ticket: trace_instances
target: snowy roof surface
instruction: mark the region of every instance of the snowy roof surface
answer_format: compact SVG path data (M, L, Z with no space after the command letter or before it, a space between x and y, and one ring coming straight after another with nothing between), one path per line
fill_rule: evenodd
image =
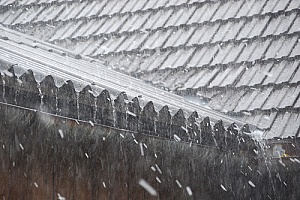
M299 67L300 49L300 0L226 0L222 1L202 0L171 0L167 1L155 0L127 0L77 1L65 0L55 1L33 0L23 1L5 0L0 2L0 23L8 27L69 49L75 53L107 61L113 67L119 70L161 87L186 93L192 93L210 100L208 104L211 108L232 115L241 117L244 121L253 124L266 131L266 138L294 136L300 132L300 116L299 112L300 104L299 91L300 71Z

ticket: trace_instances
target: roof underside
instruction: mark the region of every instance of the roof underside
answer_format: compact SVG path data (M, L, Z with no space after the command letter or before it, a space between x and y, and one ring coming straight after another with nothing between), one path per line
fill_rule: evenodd
M0 3L1 8L0 21L3 25L69 49L76 53L107 61L112 67L168 90L174 90L184 94L190 93L209 100L208 106L228 114L241 117L244 121L253 124L266 131L266 138L293 136L299 134L300 122L300 95L300 71L299 67L300 57L300 12L300 0L229 0L223 1L197 0L171 0L167 1L155 0L151 1L145 0L63 1L51 1L35 0L21 1L5 0Z

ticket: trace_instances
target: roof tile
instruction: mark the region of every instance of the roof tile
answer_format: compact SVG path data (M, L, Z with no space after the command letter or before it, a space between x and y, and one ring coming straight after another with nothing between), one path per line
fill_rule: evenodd
M251 7L251 9L247 14L247 16L257 15L258 14L262 13L262 12L267 1L268 0L257 0L256 2L255 0L255 4Z
M298 38L294 47L290 55L288 56L293 57L299 55L300 55L300 38Z
M255 5L258 5L256 4L262 1L257 1L257 3L254 2L257 0L245 0L245 2L243 3L235 17L238 18L242 17L243 16L247 15L247 14L250 10L252 7L252 10L256 11L255 13L257 12L255 8Z
M257 64L255 65L254 66L249 68L245 65L240 65L242 66L246 69L240 78L236 85L238 87L245 86L249 86L249 82L255 77L253 76L257 76L259 73L256 72L260 69L259 68L258 64Z
M256 89L254 90L252 90L246 93L247 94L243 96L239 102L237 106L234 110L236 112L247 111L247 109L251 104L256 97L258 94L259 96L260 91Z
M282 47L277 51L274 57L275 58L279 58L287 56L291 53L291 49L293 49L293 46L297 43L298 37L291 37L285 38L283 37L284 40L283 43Z
M300 1L298 0L291 0L291 1L287 9L285 10L288 11L295 9L299 9L300 7Z
M226 68L222 70L220 70L218 74L209 85L208 88L217 87L219 87L222 83L224 79L228 76L231 71L231 68L227 67L229 68Z
M175 68L179 67L184 66L187 61L195 50L195 48L189 48L191 49L184 50L180 50L169 55L169 56L166 61L162 64L161 69L170 68Z
M287 112L285 113L280 113L276 118L272 127L271 126L271 130L268 132L267 133L266 138L268 139L272 139L270 138L281 136L284 132L285 128L287 125L288 121L291 116L291 113Z
M229 25L230 23L229 29L225 32L223 37L222 40L222 41L235 40L236 40L236 38L239 32L240 32L244 25L246 20L245 19L241 19L238 22L228 21Z
M227 12L232 15L230 16L233 17L235 13L232 12L231 14L231 10L232 11L230 7L231 6L231 2L229 1L228 1L224 3L221 3L217 10L210 20L211 21L215 21L220 19L224 19L224 16ZM230 10L230 12L227 11Z
M152 13L148 12L146 13L141 13L136 15L132 15L128 17L128 19L124 24L119 31L119 33L121 33L127 31L131 31L140 29L146 21L150 15Z
M247 109L247 110L251 110L260 109L262 106L266 101L271 93L273 89L272 87L267 87L269 88L266 88L259 92L259 93L256 97L256 98L252 100L251 104Z
M285 87L281 89L277 89L272 92L268 99L262 107L262 109L267 110L274 108L278 108L278 105L279 107L281 101L282 101L289 89L288 87Z
M263 10L262 10L261 14L269 13L273 12L274 8L275 8L277 3L278 3L278 0L268 0L264 6ZM286 0L282 0L284 1Z
M291 116L288 121L286 127L284 131L281 135L282 138L293 137L298 133L299 133L300 123L300 114L298 113L291 113Z
M290 33L299 32L300 30L300 15L296 16L295 21L293 21L293 23L288 33Z
M223 87L230 85L233 85L239 78L245 69L245 66L242 65L242 66L234 68L232 68L231 72L227 75L220 86Z
M170 17L171 17L173 10L160 10L157 12L153 13L153 15L151 15L143 26L142 28L145 30L146 29L154 29L158 28L163 27L163 26Z
M223 108L224 111L230 111L230 112L234 110L237 105L239 101L245 93L245 91L243 90L235 90L233 94L231 95L230 95L229 99L225 104Z
M159 30L153 33L153 34L148 37L143 46L141 49L154 49L158 47L162 47L162 46L169 37L173 37L177 34L176 33L175 31L174 33L172 29L167 29L169 30ZM172 44L169 45L172 46ZM179 32L181 32L180 30Z
M300 86L296 86L298 87L291 87L288 91L286 95L283 99L279 106L277 107L280 108L292 107L298 97L300 93Z

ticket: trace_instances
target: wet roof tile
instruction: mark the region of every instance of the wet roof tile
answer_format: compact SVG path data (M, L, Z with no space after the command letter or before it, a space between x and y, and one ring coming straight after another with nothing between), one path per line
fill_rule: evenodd
M87 13L86 17L97 16L98 16L101 11L105 6L109 0L101 0L103 1L98 1L98 2L92 9L89 13Z
M282 83L289 82L289 81L292 77L293 75L296 71L299 65L299 59L298 61L294 61L288 62L285 66L283 61L284 69L281 73L280 73L278 78L276 82L276 84L280 84Z
M252 66L254 67L248 68L248 67L244 65L244 66L242 65L245 69L244 73L242 75L236 85L238 87L245 86L249 86L250 79L251 81L255 75L256 76L258 73L256 72L260 69L259 68L256 63L256 65Z
M229 29L225 32L223 37L222 40L222 41L226 41L236 39L236 37L244 25L245 23L245 19L242 19L237 22L230 21L227 23L231 24L229 25Z
M292 107L298 97L300 93L300 86L296 86L298 87L290 87L286 95L283 99L279 106L277 107L280 108Z
M209 85L208 88L217 87L219 87L222 83L225 78L230 74L232 69L230 68L227 68L219 70L219 73L218 74Z
M250 106L252 102L260 92L259 90L255 89L256 90L252 90L246 93L247 94L243 96L240 100L238 104L234 110L236 112L246 111L249 106Z
M246 0L242 5L239 10L236 14L236 16L234 17L239 18L242 16L248 15L247 14L250 10L250 9L254 7L252 6L257 4L254 4L256 0Z
M222 19L227 19L231 18L236 17L236 13L237 14L244 3L244 0L240 0L238 1L231 1L230 4L229 9L227 9L227 11L224 15Z
M288 56L293 57L299 55L300 55L300 38L298 38L296 43L290 55Z
M166 40L170 37L171 37L177 33L174 33L172 29L167 29L169 30L159 30L155 32L151 35L148 38L144 44L142 48L143 49L152 49L160 47L162 47ZM173 44L169 45L172 46L172 45Z
M142 10L145 5L147 4L147 0L140 0L136 2L134 6L130 11L131 12L135 12L139 10Z
M140 66L141 71L150 71L159 68L161 65L171 52L169 51L165 52L161 52L157 51L156 53L144 60L144 61Z
M267 76L263 83L263 85L269 84L272 83L276 83L276 81L280 75L283 70L285 69L287 64L288 64L287 61L282 61L284 62L277 63L272 66L271 71L267 73Z
M300 123L300 114L298 113L292 113L290 118L289 119L287 123L288 123L282 135L280 136L283 138L292 137L296 136L297 133L299 133Z
M293 21L293 23L288 33L290 33L299 32L300 30L300 15L297 15L295 19L295 21Z
M247 110L251 110L260 109L264 104L268 98L271 93L273 89L272 87L267 87L269 88L266 88L259 92L259 93L255 99L253 99L251 103L247 109Z
M231 50L230 50L226 56L222 61L223 64L226 64L231 62L235 62L241 52L243 51L244 45L243 43L239 43L241 44L233 45Z
M287 125L288 121L291 116L291 113L287 112L285 113L281 113L277 116L271 129L267 134L266 138L269 139L273 138L274 137L278 137L278 135L281 136L284 132L284 130Z
M143 27L143 29L155 29L161 27L162 27L172 14L173 10L161 10L157 12L150 16L146 22Z
M264 5L263 11L262 9L261 14L269 13L273 11L276 6L276 5L278 2L278 0L270 0L265 2L267 3ZM286 0L282 0L284 1Z
M191 17L188 21L187 24L200 23L201 23L205 20L201 20L202 16L204 19L205 10L210 6L207 4L202 5L204 6L194 6L196 10L195 11Z
M296 0L291 0L291 1L289 5L286 10L288 11L291 10L300 8L300 1Z
M279 90L279 89L274 90L271 94L268 99L262 107L262 109L267 110L274 108L277 108L284 97L288 91L290 89L287 87L285 87Z
M195 50L195 48L189 48L191 49L184 50L180 50L176 52L171 53L168 57L164 62L160 68L162 69L171 68L176 68L182 66L184 66L187 61L192 54Z
M245 69L245 68L242 64L242 66L234 68L231 70L230 74L227 75L220 86L223 87L230 85L232 85L236 82L237 82L239 78Z
M296 43L297 43L298 37L287 37L289 38L284 38L284 39L283 43L282 48L279 49L276 53L274 57L275 58L282 58L280 57L288 56L291 52L291 50Z
M229 111L230 112L234 110L237 105L239 101L245 93L245 91L243 90L237 90L235 91L234 91L232 95L230 95L229 99L225 104L223 107L224 112L225 111Z
M215 21L219 19L224 19L224 15L229 11L228 10L232 11L230 7L231 6L231 2L229 1L225 3L220 3L220 8L219 6L217 10L214 14L210 20L211 21ZM234 15L235 13L228 12L231 14Z
M181 31L181 34L180 34L178 39L173 41L172 42L174 47L182 45L187 45L187 43L191 37L194 33L194 32L196 29L196 27L190 27L192 28L188 28L186 31L186 29L183 31ZM166 48L167 44L167 42L165 45Z
M268 35L277 35L286 31L287 31L291 23L297 14L293 13L291 15L287 16L282 15L278 15L271 19L271 20L268 24L267 28L266 29L262 35L262 37L264 37Z
M124 24L119 31L119 33L121 33L127 31L131 31L140 29L148 18L151 13L149 12L147 13L141 13L137 15L132 15L128 17L128 19Z
M183 10L183 12L179 19L172 25L174 26L178 26L187 24L188 21L191 17L195 11L196 10L196 6L187 6L189 7L184 7Z
M269 112L262 114L260 119L258 123L257 124L258 127L262 129L269 129L272 125L275 119L276 119L277 113L278 112L270 112L268 113Z
M263 9L266 2L266 0L255 0L254 4L252 4L248 9L250 10L247 12L247 16L251 16L255 15L260 14Z
M260 42L260 41L255 42L257 43L257 44L254 50L250 56L246 61L254 61L259 59L264 58L264 56L266 52L268 49L270 42L271 44L272 39L269 38L265 40ZM244 51L246 49L245 47Z
M229 100L231 96L235 94L234 92L230 91L229 91L225 93L221 93L219 94L214 96L214 97L208 104L208 106L214 109L215 110L217 110L222 111L223 109L223 105ZM226 110L225 112L227 112Z
M300 98L298 96L298 98L295 104L294 103L294 108L300 108Z

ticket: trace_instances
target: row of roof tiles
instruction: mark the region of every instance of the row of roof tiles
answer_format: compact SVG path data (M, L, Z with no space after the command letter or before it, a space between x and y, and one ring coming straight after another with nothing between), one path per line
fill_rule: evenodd
M235 22L231 21L227 21L225 24L220 22L201 26L194 26L182 29L173 29L158 30L154 32L142 32L122 35L118 37L111 37L109 38L105 36L96 38L88 38L83 42L88 44L89 47L88 52L94 52L94 55L111 53L112 52L139 50L139 51L149 49L185 46L201 45L209 42L212 43L216 43L227 42L231 40L238 40L251 39L255 37L265 37L270 35L293 34L300 31L300 17L296 12L292 12L287 14L285 13L273 17L269 16L258 17L248 20L243 19ZM92 35L100 35L103 33L109 32L108 29L115 31L118 26L103 26L99 27L95 21L90 21L90 22L80 27L81 22L70 23L50 35L54 35L49 40L51 41L66 38L77 38L78 36L83 37L88 37ZM85 50L79 47L78 53L86 54ZM37 29L35 33L31 33L34 35L39 34L39 29ZM89 29L89 28L92 24L93 28ZM250 30L249 27L253 27Z
M125 21L129 24L134 24L137 29L142 28L136 25L137 20L143 22L143 18L147 18L148 25L143 27L143 29L154 29L160 27L177 26L183 24L188 24L208 22L213 22L219 20L225 20L233 18L238 18L264 14L269 13L276 13L283 10L288 11L300 8L300 3L296 0L271 0L267 1L263 0L254 0L224 1L205 1L206 3L199 2L193 5L194 1L183 0L167 1L128 0L116 1L106 1L91 1L75 2L71 4L52 5L52 6L45 5L41 6L37 4L36 6L20 8L13 10L9 10L0 14L1 23L10 25L14 25L30 23L66 21L84 19L85 22L91 18L104 18L99 22L110 24L115 23L120 25L119 21ZM131 14L139 10L144 10L144 12ZM146 5L143 7L140 5Z
M277 85L285 83L292 84L300 84L300 60L282 60L280 61L273 61L253 64L242 64L238 66L231 65L226 67L225 69L221 67L210 68L204 68L185 70L174 71L173 69L166 70L162 73L161 71L155 71L141 75L142 79L153 83L160 86L173 90L177 89L182 90L204 88L220 88L229 86L238 88L243 87L251 87L271 85Z
M90 38L85 42L89 44L88 52L93 52L93 55L112 53L126 51L139 51L151 49L186 46L202 45L206 43L221 43L236 40L245 40L252 39L255 37L266 37L272 35L289 34L293 34L300 31L299 27L300 23L300 16L297 16L295 12L287 16L282 15L280 20L276 18L270 20L270 16L260 19L261 21L254 19L250 21L243 20L235 23L230 21L224 24L218 23L217 24L192 27L185 29L174 30L174 29L159 30L153 33L140 33L108 38L104 37L96 38ZM53 37L50 40L61 35L72 34L72 32L78 34L81 30L77 31L77 26L72 27L67 27L64 29L64 33L60 32L55 33ZM81 49L81 53L86 54L86 52ZM102 30L102 27L98 30ZM249 27L253 27L250 30Z
M173 16L170 18L163 18L163 20L158 20L156 19L161 16L157 13L157 18L149 17L149 14L137 15L130 15L128 20L125 16L117 16L113 18L103 18L99 20L93 19L88 22L85 20L73 21L67 24L61 23L54 28L49 41L59 40L69 38L75 39L88 38L92 36L98 36L103 34L107 35L111 33L125 35L121 33L126 32L127 38L129 40L136 40L145 34L148 41L159 38L159 41L151 44L145 43L141 49L165 48L171 46L202 44L208 42L215 42L233 40L238 40L246 38L252 38L259 36L278 35L284 33L293 33L299 31L300 19L297 15L299 11L295 10L290 12L285 12L277 14L255 16L248 18L241 18L233 20L225 20L203 24L188 18L182 16L174 20ZM108 41L101 41L105 43L112 43L118 41L118 38L113 37ZM177 29L181 24L186 24L186 28L182 29ZM122 41L126 38L118 36ZM183 13L186 15L191 12L188 11ZM141 31L131 32L135 30L143 30ZM189 26L188 27L189 23L194 23ZM149 32L144 30L153 30ZM158 30L163 27L165 29ZM160 38L163 34L164 38ZM114 49L109 50L114 52ZM250 26L252 29L248 30Z
M180 67L191 68L195 68L211 65L209 66L224 64L236 63L253 62L254 65L256 61L278 59L288 57L292 58L300 55L300 39L298 35L283 35L285 36L278 37L258 38L257 40L249 41L241 41L237 43L217 44L187 48L176 48L172 50L171 49L164 52L156 51L151 55L141 52L142 56L135 58L131 63L131 65L123 66L128 64L123 60L130 59L131 55L125 56L121 54L116 56L112 55L107 58L112 64L120 67L127 67L126 72L139 72L155 70L162 70L170 68L172 69L176 69ZM91 54L91 56L97 56L97 51ZM130 44L134 46L134 43Z
M265 133L263 137L267 139L271 139L275 137L282 138L286 138L290 136L293 136L298 135L299 138L300 124L300 116L299 112L292 112L289 111L285 112L268 112L250 115L244 115L243 120L249 123L251 123L262 129L265 129Z
M228 89L224 91L218 93L213 96L211 101L208 104L212 109L221 111L226 112L240 113L245 111L250 112L256 110L261 110L282 109L291 108L295 109L300 108L300 100L299 96L300 92L300 85L296 86L284 86L281 88L277 88L273 86L269 86L264 88L255 88L240 90Z

